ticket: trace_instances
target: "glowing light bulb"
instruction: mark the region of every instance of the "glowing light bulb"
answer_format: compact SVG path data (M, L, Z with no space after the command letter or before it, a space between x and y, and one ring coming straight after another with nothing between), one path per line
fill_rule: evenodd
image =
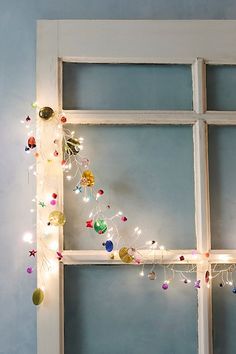
M33 237L32 233L28 232L26 232L23 236L23 241L31 244L33 241L32 242Z
M49 248L54 251L57 251L58 249L58 242L57 241L53 241L49 244Z
M71 181L72 177L73 176L69 175L65 177L67 178L66 179L69 181Z
M165 248L162 244L159 248L161 249L159 250L165 250Z
M90 199L89 197L84 197L83 200L85 203L88 203Z
M230 280L228 284L231 286L233 285L233 282L231 281Z
M142 277L144 276L144 271L142 271L138 274Z

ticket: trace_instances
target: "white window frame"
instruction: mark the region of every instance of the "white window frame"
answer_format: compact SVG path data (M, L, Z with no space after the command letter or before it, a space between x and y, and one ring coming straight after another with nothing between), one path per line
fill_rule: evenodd
M211 263L236 263L236 249L228 250L211 250L209 191L207 128L208 124L223 125L236 125L236 112L222 111L206 111L206 64L236 64L236 21L198 21L110 20L61 20L57 21L39 20L38 24L37 47L37 101L39 107L51 106L59 115L62 111L62 62L129 63L192 64L193 77L193 111L111 111L64 111L69 123L78 124L189 124L193 124L195 211L197 246L197 255L194 261L190 250L172 250L165 255L165 262L177 263L180 252L185 255L185 261L197 264L197 278L204 282L204 272L211 269ZM44 272L38 267L38 286L46 285L46 294L44 303L38 308L37 323L38 354L64 354L64 325L63 270L64 264L96 264L119 263L119 258L109 262L105 251L64 251L63 263L59 263L54 273L46 281ZM198 293L198 354L212 354L212 319L211 290L204 285ZM37 167L37 194L39 198L48 186L59 192L59 208L63 210L63 178L62 169L53 167L49 172L47 160L39 160ZM37 117L37 137L39 141L41 153L46 157L51 151L49 141L55 125L55 120L46 122ZM40 251L40 240L42 236L40 222L45 216L45 209L37 207L38 266L43 261ZM63 231L59 228L52 237L59 242L60 249L63 249ZM209 251L209 258L205 255Z

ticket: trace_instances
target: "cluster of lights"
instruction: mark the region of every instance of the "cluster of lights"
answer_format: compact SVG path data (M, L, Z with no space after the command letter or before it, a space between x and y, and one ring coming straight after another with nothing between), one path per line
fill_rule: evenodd
M87 228L93 228L99 234L106 234L106 242L102 243L110 254L111 259L119 256L122 261L126 263L134 262L136 264L142 264L142 268L139 274L141 277L145 277L144 267L146 263L150 263L150 257L153 257L153 265L151 271L147 274L147 278L151 280L156 280L156 275L154 268L156 263L161 264L164 269L169 269L171 265L166 265L162 262L164 255L167 251L165 247L154 240L145 241L145 250L149 250L146 256L140 253L143 247L122 247L119 252L112 249L114 244L118 250L119 243L122 238L119 232L119 228L117 224L117 220L124 222L128 220L121 210L108 217L104 213L112 207L103 200L104 192L101 188L96 192L93 187L94 183L94 177L92 172L88 168L90 163L88 159L81 156L80 151L83 150L84 137L75 138L75 132L67 129L62 129L62 125L67 121L63 113L57 120L57 126L58 130L54 134L54 139L55 149L50 153L49 162L53 159L57 159L60 155L57 147L59 138L63 137L66 158L59 162L65 174L65 179L69 182L74 181L79 175L79 179L73 190L75 194L80 195L84 203L90 203L92 200L96 202L95 208L90 211L88 220L86 223ZM47 256L42 257L43 261L42 268L47 278L57 270L57 263L64 257L58 249L58 242L49 238L53 232L54 223L45 224L44 220L42 223L44 230L43 234L47 242L43 242L44 251ZM36 159L40 156L40 152L34 150L37 145L31 125L31 118L28 116L25 120L20 122L25 125L27 132L27 144L24 151L28 154L33 152ZM53 192L45 196L44 200L39 200L36 195L32 200L33 204L37 203L40 207L44 208L48 207L52 208L57 205L57 194ZM181 271L181 281L185 284L190 284L192 280L187 277L187 273L196 273L196 265L193 268ZM26 232L23 236L23 241L32 246L35 242L32 232ZM135 245L142 235L142 230L137 226L134 230L134 235L131 239ZM32 163L27 171L36 177L36 164ZM172 279L165 279L162 284L162 289L167 290ZM227 279L225 282L222 276L221 288L225 285L234 286L233 281ZM206 285L209 289L212 277L209 273L205 281ZM200 280L196 280L194 283L194 289L201 289L201 284ZM31 256L36 257L37 250L33 249L29 251ZM27 266L27 274L33 273L33 266ZM226 270L218 270L214 277L224 274ZM161 251L161 259L157 260L155 251ZM175 273L180 273L172 264L171 272ZM44 118L47 120L47 114L51 112L49 107L45 107L47 111ZM185 260L184 255L179 255L178 259L180 262ZM31 207L29 213L35 213L35 207ZM197 257L196 251L192 252L193 259ZM40 109L39 116L43 119L43 114ZM236 288L233 286L233 292L236 293ZM33 108L37 108L37 104L33 104ZM72 173L75 166L76 172ZM227 276L231 269L226 272ZM45 287L41 286L42 292ZM43 185L43 180L39 182Z

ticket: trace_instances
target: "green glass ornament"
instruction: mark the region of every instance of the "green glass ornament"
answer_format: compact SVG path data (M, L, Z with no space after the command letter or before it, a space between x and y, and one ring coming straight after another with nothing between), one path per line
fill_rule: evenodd
M43 301L44 297L44 293L42 289L38 288L36 288L33 293L32 298L33 304L37 306L38 305L40 305Z
M96 232L100 234L104 234L107 230L107 224L105 220L101 219L97 219L94 223L94 228Z
M44 119L45 120L49 120L53 117L54 113L53 109L50 107L44 107L39 110L39 114L40 118Z

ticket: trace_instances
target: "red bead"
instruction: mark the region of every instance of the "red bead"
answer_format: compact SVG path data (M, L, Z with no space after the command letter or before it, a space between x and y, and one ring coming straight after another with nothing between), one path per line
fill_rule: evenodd
M58 152L56 149L54 152L54 156L57 157L59 153Z
M124 223L125 222L127 221L127 217L123 216L122 215L121 219Z
M65 116L62 116L61 118L61 122L64 123L66 123L67 119Z
M52 196L52 198L56 199L57 198L57 194L55 193L53 193Z
M184 259L185 259L183 255L179 257L180 261L184 261Z
M103 195L104 193L104 191L100 189L100 191L99 189L97 193L100 195Z

